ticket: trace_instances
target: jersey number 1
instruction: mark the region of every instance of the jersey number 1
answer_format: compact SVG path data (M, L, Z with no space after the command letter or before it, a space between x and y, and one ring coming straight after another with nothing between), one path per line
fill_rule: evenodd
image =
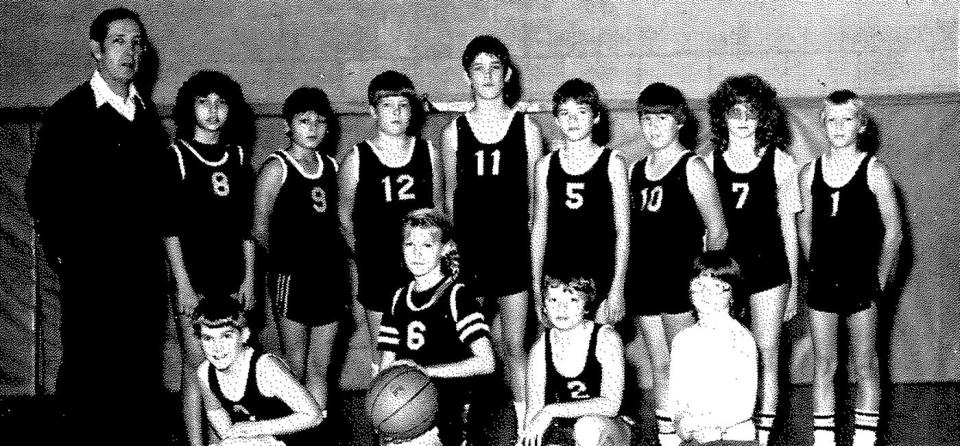
M840 191L837 191L830 194L832 203L832 211L831 216L837 216L839 205Z
M500 153L498 149L491 152L492 163L491 164L490 175L495 176L499 175ZM484 152L482 150L478 150L474 155L477 159L477 176L484 176L485 170Z
M414 180L412 176L407 174L402 174L397 177L396 182L399 186L397 194L397 200L411 200L415 198L415 194L410 192L410 190L414 184ZM384 186L385 200L387 202L393 201L393 189L390 181L391 177L387 176L383 178L382 182Z

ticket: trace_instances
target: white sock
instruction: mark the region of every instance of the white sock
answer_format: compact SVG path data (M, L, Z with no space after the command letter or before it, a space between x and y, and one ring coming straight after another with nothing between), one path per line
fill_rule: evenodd
M814 446L836 446L835 424L833 412L828 414L814 414Z
M879 419L879 413L868 411L855 410L854 418L855 430L853 440L853 446L875 446L877 438L877 430Z
M678 446L682 441L676 433L674 423L670 412L664 409L656 409L655 413L657 422L659 435L658 436L661 446Z

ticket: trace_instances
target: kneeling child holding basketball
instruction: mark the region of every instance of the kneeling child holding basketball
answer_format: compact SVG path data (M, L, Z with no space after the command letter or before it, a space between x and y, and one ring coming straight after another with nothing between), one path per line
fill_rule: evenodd
M382 352L381 370L385 372L392 365L399 363L416 364L430 377L438 390L438 405L436 423L442 445L460 445L464 438L463 423L471 386L470 378L493 373L495 366L494 354L489 337L489 330L478 301L459 281L448 256L454 248L452 238L452 224L441 212L430 209L418 209L410 212L403 220L403 253L406 266L415 279L409 285L398 290L383 318L378 337L378 347Z

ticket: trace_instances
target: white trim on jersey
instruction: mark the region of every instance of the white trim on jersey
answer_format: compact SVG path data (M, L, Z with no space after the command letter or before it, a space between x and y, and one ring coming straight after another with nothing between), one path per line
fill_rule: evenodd
M413 281L407 289L406 298L407 308L414 312L419 312L432 306L438 299L442 293L436 292L441 290L447 282L451 281L453 277L447 277L439 284L438 284L430 300L422 306L418 307L412 303L412 294L414 286ZM451 296L455 296L456 290L456 284Z
M399 336L399 330L393 327L385 326L381 325L380 330L379 330L381 334L387 334Z
M244 152L242 146L237 145L238 152L239 158L239 163L242 165L244 162Z
M176 154L179 166L179 170L181 174L181 180L185 180L185 169L183 157L181 152L176 144L170 144L170 147Z
M463 344L467 338L475 332L482 330L488 332L490 331L488 324L478 322L469 327L465 330L463 330L459 335L459 339Z
M281 184L285 183L288 174L287 171L288 170L286 164L280 156L275 153L272 153L266 157L268 161L270 158L274 158L280 161L281 166L283 170L283 176L282 174Z
M229 150L226 150L222 158L218 161L209 161L201 156L189 143L182 139L178 140L188 149L203 163L208 166L213 167L217 167L221 166L226 163L229 158Z
M399 300L404 288L400 288L395 293L391 304L390 311L391 314L395 314L396 309L396 305Z
M378 336L377 341L379 343L394 345L400 346L399 345L399 338L393 338L381 335L382 336Z
M325 155L323 156L328 159L329 159L332 164L334 168L335 173L339 172L339 163L332 157Z
M458 311L456 306L457 296L458 291L462 288L462 284L456 283L451 293L450 303L451 305L451 314L454 321L458 321ZM459 330L460 328L458 325L457 329Z
M473 313L466 317L462 320L458 321L455 328L459 331L463 330L467 326L473 323L478 319L482 320L483 316L479 313Z
M322 176L323 170L323 163L320 153L314 152L318 164L317 171L312 174L307 173L304 169L302 165L293 158L290 154L285 151L281 151L286 158L303 177L313 180L318 179Z

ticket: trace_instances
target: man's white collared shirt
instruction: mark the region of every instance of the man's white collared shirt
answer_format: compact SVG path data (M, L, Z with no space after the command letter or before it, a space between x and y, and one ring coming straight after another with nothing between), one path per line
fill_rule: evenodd
M131 83L127 98L123 98L111 90L97 69L93 75L90 83L94 93L97 109L107 103L128 120L133 121L135 117L136 107L136 101L141 99L135 87Z

